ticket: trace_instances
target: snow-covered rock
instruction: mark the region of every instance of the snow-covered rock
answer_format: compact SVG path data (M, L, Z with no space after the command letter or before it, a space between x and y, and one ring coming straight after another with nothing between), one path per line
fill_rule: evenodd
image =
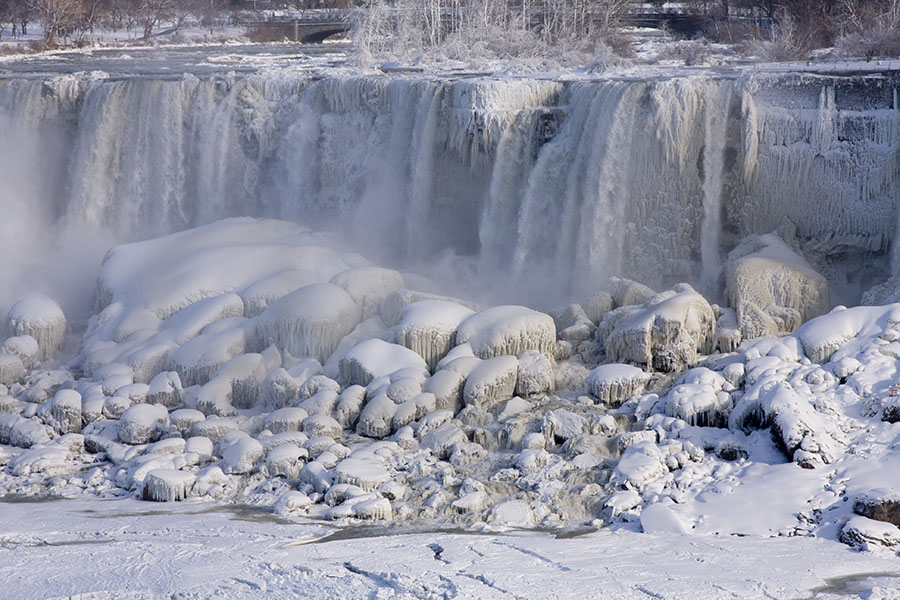
M383 299L389 294L403 288L404 284L403 276L398 272L393 270L375 266L361 266L345 270L333 277L329 282L345 290L361 309L363 319L368 319L376 313Z
M395 333L397 343L416 352L425 359L428 369L433 371L437 364L456 344L456 335L457 329L462 321L473 314L473 310L459 304L441 300L427 300L410 304L403 309L400 323Z
M554 383L553 364L550 358L546 355L533 350L529 350L518 355L518 369L515 393L520 396L529 396L543 394L552 391Z
M371 492L376 490L383 484L390 480L390 475L388 471L374 461L355 458L345 458L334 468L334 483L342 483L356 486L365 491Z
M641 369L630 365L622 364L609 364L599 366L592 370L587 379L589 392L607 406L617 407L630 398L642 393L651 377Z
M118 434L121 441L127 444L143 444L158 440L169 428L169 415L167 409L162 405L136 404L127 409L122 415L119 420Z
M163 502L179 501L188 497L196 482L196 477L192 472L170 469L153 469L144 478L142 496L144 500Z
M308 455L308 451L292 444L281 444L267 451L266 456L266 467L270 476L280 476L290 479L298 477L300 471L303 465L303 461Z
M466 405L486 409L510 399L514 396L518 374L518 359L514 356L497 356L483 361L471 371L466 381L463 392L463 400Z
M858 495L854 501L853 510L856 514L875 520L890 523L896 526L900 526L900 493L896 489L882 488L877 488Z
M0 385L11 386L22 382L26 373L26 368L19 356L14 354L0 353Z
M424 359L416 352L397 344L392 344L380 339L371 339L356 345L340 360L339 367L340 378L347 386L356 384L366 386L374 380L388 375L400 369L412 368L421 372L428 373L428 366Z
M556 346L556 326L551 316L522 306L496 306L474 314L462 321L457 330L457 344L469 343L475 356L484 359L506 355L517 355L527 350L533 350L550 355L554 353Z
M21 299L14 303L7 313L7 323L8 331L14 336L30 336L37 342L40 352L40 359L45 360L54 356L61 347L65 336L67 323L65 316L59 305L54 300L41 295L32 295Z
M732 307L739 307L742 302L748 302L764 310L773 305L798 311L802 322L827 312L830 307L830 297L828 281L818 273L777 233L750 235L729 253L725 268L726 276L726 292Z
M603 341L607 354L611 360L619 362L630 362L647 365L657 370L666 372L678 370L696 363L701 355L710 354L715 346L715 315L707 301L686 284L678 284L673 291L654 296L642 309L618 320L608 337Z
M47 416L44 421L60 434L75 433L82 431L82 396L75 390L64 389L57 392L52 399L47 402Z
M360 308L350 295L340 287L332 284L317 284L304 287L289 294L272 303L257 319L257 335L264 344L272 344L295 357L311 357L323 362L333 353L341 339L352 331L360 321Z
M386 394L382 393L377 395L365 405L360 414L357 422L356 431L359 435L376 438L382 438L390 434L392 430L393 419L398 407Z
M172 371L158 373L150 382L147 392L147 402L153 404L160 404L170 409L176 407L181 403L183 390L180 378L176 372Z
M853 516L845 523L840 532L839 540L847 544L865 550L871 549L872 547L883 546L893 547L900 546L900 528L890 523L874 520L861 516Z
M15 355L21 360L26 369L33 369L40 360L40 349L36 340L28 334L21 336L15 336L7 338L0 347L0 353Z
M265 455L265 451L259 441L249 437L243 437L226 446L222 454L222 463L224 472L232 474L241 474L248 473L253 470L256 463Z

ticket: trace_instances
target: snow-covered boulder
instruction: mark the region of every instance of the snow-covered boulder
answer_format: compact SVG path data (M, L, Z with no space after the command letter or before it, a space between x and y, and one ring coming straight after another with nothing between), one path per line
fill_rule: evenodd
M203 385L210 381L215 375L220 367L229 361L245 352L247 340L245 332L241 329L230 329L219 333L203 334L193 338L167 355L166 371L175 371L178 375L183 386Z
M615 307L614 301L611 294L605 291L601 291L594 294L582 303L582 307L587 317L596 325L600 323L605 315Z
M277 410L269 414L265 419L265 427L274 434L290 431L300 431L304 421L309 415L306 410L298 407L286 407Z
M352 504L353 515L359 519L369 520L390 521L392 518L392 508L390 503L386 498L375 496Z
M299 389L305 379L292 376L285 368L279 368L269 374L263 379L261 394L264 406L277 409L285 407L296 398Z
M325 282L319 274L307 269L286 269L257 282L255 282L238 293L243 300L243 315L248 318L252 318L262 314L269 305L288 294L301 288L311 285Z
M624 278L616 277L612 277L609 282L608 287L609 294L615 306L620 307L645 304L657 294L652 289L638 282Z
M445 409L456 413L461 408L462 394L465 378L460 374L451 370L440 370L427 380L423 386L423 391L435 395L435 404L438 409Z
M118 432L120 440L127 444L144 444L157 440L169 429L169 415L167 409L162 405L136 404L127 409L120 418Z
M347 353L339 362L339 370L340 378L347 386L356 384L366 386L374 380L388 375L401 369L411 368L424 373L428 373L428 366L424 359L416 352L397 344L392 344L378 338L367 340L358 344Z
M40 352L40 359L45 360L54 356L62 346L66 330L66 318L60 307L54 300L41 295L32 295L21 299L12 305L7 314L7 323L8 331L14 336L30 336L37 342Z
M300 471L304 463L304 459L308 456L308 451L292 444L281 444L267 451L266 456L266 467L270 476L278 476L292 479L298 477Z
M514 396L518 374L518 359L514 356L497 356L483 361L471 371L466 381L463 392L463 400L466 405L486 409L510 399Z
M404 309L411 304L424 301L439 301L462 305L471 308L473 306L459 299L434 294L406 289L399 289L388 294L383 298L378 309L379 316L388 327L393 327L400 323Z
M639 310L624 318L619 319L604 343L607 354L613 361L648 365L657 370L667 372L681 369L695 364L701 355L710 354L714 348L715 314L707 301L687 284L678 284L673 291L656 295Z
M21 383L24 378L26 373L26 369L21 359L17 355L13 354L0 353L0 385L11 386L15 384Z
M515 393L520 396L529 396L548 393L552 391L554 382L553 364L550 358L546 355L533 350L529 350L518 355L518 369Z
M459 324L474 313L471 309L462 305L441 300L427 300L408 305L403 310L400 323L395 333L397 343L416 352L426 360L429 370L433 370L437 364L456 344L456 334Z
M706 385L690 383L673 386L665 397L665 415L683 420L690 425L702 427L720 427L726 424L731 407L729 395L721 392L717 393L714 389Z
M65 389L57 392L52 399L47 402L45 422L56 430L59 434L76 433L82 430L82 395L74 390Z
M893 524L875 520L860 516L853 516L845 523L840 532L839 537L840 541L851 546L866 550L879 546L895 547L900 545L900 528Z
M26 369L32 369L40 360L40 349L36 340L28 334L21 336L15 336L7 338L0 347L0 353L15 355L21 360Z
M818 273L777 233L750 235L729 253L725 268L726 278L726 292L731 306L736 308L746 301L764 310L773 305L798 311L802 322L825 313L830 309L830 293L827 279Z
M402 275L398 272L393 270L375 266L361 266L348 269L334 276L330 282L346 291L361 309L363 319L368 319L376 313L383 299L389 294L403 288L404 282Z
M243 474L251 472L255 465L265 454L263 447L259 441L249 437L243 437L226 446L222 454L222 459L223 469L225 473L236 474Z
M587 382L590 393L608 406L617 407L630 398L643 392L650 376L641 369L631 365L619 364L610 364L597 367L589 374Z
M859 494L854 501L853 510L856 514L875 520L890 523L896 526L900 526L900 490L886 488L878 488Z
M376 438L382 438L390 434L392 430L393 418L397 410L397 405L386 394L382 393L377 395L365 405L360 414L357 423L356 430L359 435Z
M36 445L44 444L50 441L52 432L49 428L34 419L27 419L15 414L0 414L0 444L8 444L22 448L30 448Z
M457 330L457 344L469 343L475 356L484 359L506 355L517 355L527 350L534 350L551 356L556 350L556 328L552 316L521 306L496 306L472 315L461 322Z
M341 339L352 331L360 321L360 308L349 294L341 288L332 284L317 284L304 287L289 294L272 303L257 319L257 335L264 345L272 344L295 357L311 357L323 362L333 353Z
M338 463L334 470L334 483L342 483L356 486L365 491L371 492L376 490L383 484L390 480L390 475L388 471L374 461L349 457Z
M180 378L176 372L172 371L158 373L150 382L147 392L146 402L153 404L160 404L170 409L179 405L182 399L183 390Z
M335 420L343 427L354 428L365 403L366 392L365 388L359 385L352 385L344 389L338 397L338 401L333 414Z
M153 469L144 478L142 494L143 499L149 501L166 502L179 501L188 497L196 482L196 477L192 472L170 469Z
M333 418L325 414L313 414L302 421L302 430L309 438L326 436L336 440L340 439L342 431L342 426Z

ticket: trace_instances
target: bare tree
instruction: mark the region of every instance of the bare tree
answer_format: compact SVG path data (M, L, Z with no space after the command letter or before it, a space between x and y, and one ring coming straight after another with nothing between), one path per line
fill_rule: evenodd
M29 7L34 11L43 27L45 43L49 46L55 45L57 38L60 34L66 36L77 28L82 16L83 7L81 0L26 0Z

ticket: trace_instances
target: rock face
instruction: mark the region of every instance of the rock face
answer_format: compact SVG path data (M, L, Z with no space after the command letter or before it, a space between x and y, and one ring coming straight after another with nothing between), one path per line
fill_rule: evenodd
M715 314L707 301L687 284L679 284L670 292L658 294L640 308L612 311L598 328L598 336L610 332L603 342L608 356L613 361L647 365L657 370L667 372L678 370L694 365L701 355L712 353L715 342Z
M747 308L747 303L756 307L771 317L780 331L792 332L799 324L828 311L830 307L830 295L828 281L818 273L777 233L750 236L729 253L726 265L726 291L730 305L738 310L738 318L744 338L758 337L759 332L767 334L766 325L760 324L758 314Z

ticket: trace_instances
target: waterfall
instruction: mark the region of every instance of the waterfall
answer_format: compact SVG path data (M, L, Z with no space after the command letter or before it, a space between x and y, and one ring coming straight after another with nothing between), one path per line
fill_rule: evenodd
M900 254L892 240L900 222L897 198L900 166L900 119L896 86L891 80L730 73L644 79L615 77L571 81L384 76L312 78L304 73L283 72L236 75L110 78L86 74L0 79L0 202L0 249L7 258L0 270L0 308L53 265L65 272L47 240L95 246L93 261L113 242L141 239L237 215L279 217L336 232L377 261L403 268L426 268L439 262L449 270L429 272L447 287L470 285L487 295L537 304L576 301L600 288L611 274L632 277L660 289L677 281L691 281L712 297L718 295L723 255L743 236L793 222L804 249L834 282L858 283ZM78 277L93 286L86 262Z

